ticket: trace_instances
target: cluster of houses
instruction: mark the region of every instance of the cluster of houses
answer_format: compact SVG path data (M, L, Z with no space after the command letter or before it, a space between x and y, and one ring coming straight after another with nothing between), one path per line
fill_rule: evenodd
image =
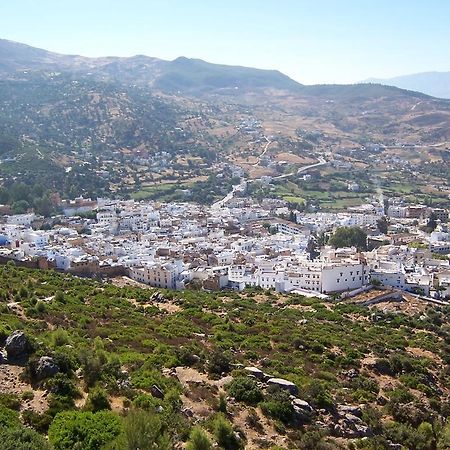
M450 233L445 226L448 216L447 210L432 210L422 205L393 206L386 210L390 219L389 232L385 236L377 228L378 221L385 215L384 207L376 202L337 213L297 213L292 215L282 200L266 198L260 202L247 198L234 197L222 204L210 207L187 203L163 203L126 200L80 200L65 205L65 214L45 222L34 214L4 216L0 228L0 263L13 259L17 264L65 271L82 276L127 276L136 281L160 288L179 289L195 287L211 290L256 287L313 296L324 296L355 292L374 283L426 296L450 296L450 261L443 255L450 254ZM343 226L358 226L365 229L374 242L379 242L371 250L362 252L352 247L336 249L326 246L317 249L316 238L319 233L328 234ZM420 225L432 212L438 224L431 234L421 231Z

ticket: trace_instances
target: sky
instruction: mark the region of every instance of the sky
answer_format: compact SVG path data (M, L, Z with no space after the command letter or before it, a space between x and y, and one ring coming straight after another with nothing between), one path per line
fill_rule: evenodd
M179 56L203 59L210 62L279 70L303 84L328 83L350 83L372 78L384 78L426 71L450 71L450 0L178 0L0 0L0 38L13 40L60 53L90 56L129 56L140 54L171 60Z

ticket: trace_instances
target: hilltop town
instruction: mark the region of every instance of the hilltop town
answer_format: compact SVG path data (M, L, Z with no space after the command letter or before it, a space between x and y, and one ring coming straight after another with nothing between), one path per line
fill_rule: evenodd
M430 299L445 301L450 292L450 270L448 256L450 249L450 234L447 229L448 211L442 208L433 208L422 205L381 204L376 201L336 212L302 212L289 209L285 200L270 198L254 199L246 195L247 183L243 180L223 199L210 206L189 203L98 199L94 201L82 198L62 203L63 214L46 219L33 213L3 216L0 256L3 262L10 260L28 267L51 268L77 275L105 278L124 277L154 287L169 289L242 290L253 287L326 298L340 298L353 296L376 287L392 288ZM359 230L363 239L334 239L341 231Z

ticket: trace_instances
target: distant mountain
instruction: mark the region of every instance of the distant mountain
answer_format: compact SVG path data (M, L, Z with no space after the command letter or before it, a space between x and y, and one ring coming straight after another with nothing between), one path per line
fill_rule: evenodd
M151 88L169 94L197 96L203 96L211 94L231 96L235 99L248 92L274 90L278 90L316 97L327 96L350 100L367 99L375 97L412 96L420 97L420 94L397 90L380 85L371 87L366 84L304 86L276 70L265 70L246 67L214 64L202 60L182 57L169 61L143 55L128 57L107 57L93 58L74 55L62 55L8 40L0 40L0 80L23 79L35 74L48 75L54 73L70 74L77 79L84 78L98 81L119 83Z
M393 86L404 89L421 92L434 97L450 99L450 72L423 72L425 73L420 73L395 77L386 79L369 79L364 81L364 83L376 83Z
M302 85L276 70L265 70L245 67L214 64L197 59L191 59L184 57L180 57L172 61L167 61L142 55L130 57L113 57L91 58L74 55L62 55L31 47L27 45L0 39L0 79L11 78L20 78L24 73L35 72L65 72L70 71L78 76L86 76L103 81L111 81L150 86L169 93L201 93L213 91L244 90L267 88L290 90L298 90Z

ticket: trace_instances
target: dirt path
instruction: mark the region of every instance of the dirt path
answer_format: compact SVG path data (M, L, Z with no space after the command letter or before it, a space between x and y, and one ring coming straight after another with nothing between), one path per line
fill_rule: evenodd
M0 393L4 393L15 394L20 396L27 391L33 391L34 395L34 398L30 400L26 400L22 401L21 411L32 409L36 412L41 413L48 409L47 392L39 389L34 389L28 384L22 381L20 377L24 369L22 366L3 364L0 367Z

